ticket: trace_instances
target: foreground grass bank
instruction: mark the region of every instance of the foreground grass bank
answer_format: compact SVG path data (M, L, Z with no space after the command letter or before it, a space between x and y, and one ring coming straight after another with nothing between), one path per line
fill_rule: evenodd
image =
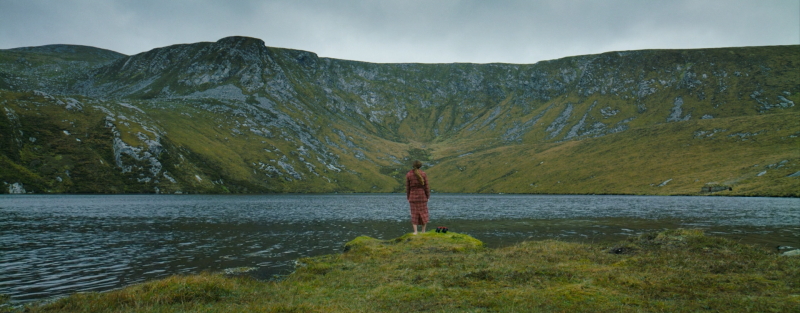
M721 238L706 236L700 231L679 229L636 237L616 245L584 244L548 240L522 243L500 249L486 249L480 241L463 234L439 234L431 232L415 236L407 235L388 241L359 237L347 244L344 253L298 260L298 270L281 281L267 282L208 273L188 276L177 276L132 286L113 292L77 294L46 305L25 307L30 312L170 312L194 311L211 312L408 312L415 311L518 312L541 311L586 312L677 312L685 311L790 312L800 309L800 258L788 257Z

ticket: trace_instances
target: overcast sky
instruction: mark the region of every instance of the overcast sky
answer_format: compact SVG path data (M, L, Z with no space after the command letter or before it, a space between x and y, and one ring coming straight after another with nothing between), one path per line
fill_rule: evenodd
M469 62L476 63L530 63L569 56L626 50L677 48L698 48L800 44L800 0L623 0L595 1L545 0L541 1L487 0L391 0L384 1L350 0L317 1L313 0L225 0L0 0L0 49L51 44L75 44L99 47L127 54L134 54L173 44L212 41L234 35L261 38L270 46L307 50L325 57L384 63L414 62L433 63Z

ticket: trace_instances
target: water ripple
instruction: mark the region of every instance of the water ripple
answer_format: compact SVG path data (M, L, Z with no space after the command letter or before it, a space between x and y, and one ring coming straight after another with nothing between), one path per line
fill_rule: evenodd
M240 267L255 267L254 276L266 279L291 272L296 258L339 252L344 243L360 235L389 239L410 231L407 203L403 194L373 195L158 196L152 195L0 195L0 293L10 295L14 303L57 297L76 292L110 290L131 284L176 274ZM800 246L800 199L770 198L595 196L466 195L434 194L430 202L432 225L447 225L451 230L473 235L491 246L502 246L525 240L549 238L583 241L617 240L644 232L679 227L699 227L713 233L756 244Z

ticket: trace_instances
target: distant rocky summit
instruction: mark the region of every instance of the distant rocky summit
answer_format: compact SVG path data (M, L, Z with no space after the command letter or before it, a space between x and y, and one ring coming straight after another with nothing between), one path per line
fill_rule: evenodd
M0 180L6 193L252 193L275 192L396 192L402 190L402 177L413 159L423 160L437 192L585 194L695 194L800 196L800 105L800 46L785 46L612 52L525 64L381 64L322 58L311 52L268 47L261 39L229 36L218 41L169 46L129 56L93 47L57 45L0 50ZM706 191L706 186L725 186L731 189Z

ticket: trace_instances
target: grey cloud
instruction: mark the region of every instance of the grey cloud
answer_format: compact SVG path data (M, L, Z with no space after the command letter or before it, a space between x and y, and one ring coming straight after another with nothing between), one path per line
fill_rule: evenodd
M602 1L508 1L455 0L325 1L320 0L268 1L244 0L235 1L75 0L52 1L38 0L0 1L0 49L24 46L63 43L90 45L132 54L171 44L210 41L234 34L262 38L268 45L313 51L321 56L375 62L477 62L534 63L541 60L619 50L794 44L800 44L800 2L793 0L735 0L725 1L691 0L657 1L614 0Z

